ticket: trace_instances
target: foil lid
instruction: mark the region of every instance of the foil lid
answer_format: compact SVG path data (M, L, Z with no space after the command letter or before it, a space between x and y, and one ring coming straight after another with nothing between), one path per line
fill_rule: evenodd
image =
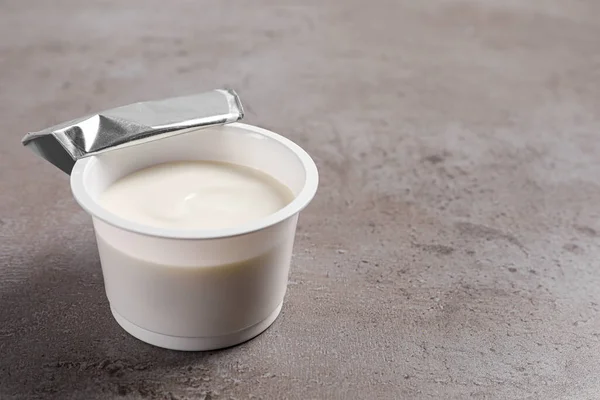
M81 158L124 147L159 139L180 133L189 128L215 126L242 120L244 114L240 99L233 90L223 90L219 89L195 95L162 100L136 103L108 110L60 124L40 131L27 134L22 140L23 144L68 174L70 174L76 161Z

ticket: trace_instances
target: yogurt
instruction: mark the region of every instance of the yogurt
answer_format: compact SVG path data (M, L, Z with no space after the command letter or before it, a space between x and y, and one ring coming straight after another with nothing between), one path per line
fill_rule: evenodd
M270 176L256 169L224 162L202 161L181 161L160 164L143 169L118 180L102 193L99 199L100 204L115 215L128 220L146 225L163 228L190 229L218 229L234 227L265 217L281 209L291 202L294 196L290 189Z
M235 123L192 131L165 139L119 149L77 161L71 175L71 187L78 202L92 217L107 296L113 316L124 329L137 338L153 345L178 350L209 350L231 346L253 338L271 325L280 313L286 291L298 214L313 198L318 186L318 172L310 156L296 145L278 134L253 126Z

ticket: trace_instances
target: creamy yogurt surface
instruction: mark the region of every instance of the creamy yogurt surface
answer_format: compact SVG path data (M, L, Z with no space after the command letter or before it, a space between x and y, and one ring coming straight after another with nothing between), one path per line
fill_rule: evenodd
M162 228L179 229L219 229L235 227L266 217L280 210L292 201L294 197L290 189L266 173L247 167L223 162L203 161L181 161L155 165L135 172L116 181L100 195L99 203L109 211L122 218L145 225Z

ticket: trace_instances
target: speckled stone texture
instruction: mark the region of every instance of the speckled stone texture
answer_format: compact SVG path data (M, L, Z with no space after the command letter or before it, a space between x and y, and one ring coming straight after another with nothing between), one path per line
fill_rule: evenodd
M599 399L600 390L600 4L597 0L274 1L38 1L0 0L0 399L435 399ZM247 121L282 133L307 149L320 167L321 188L313 203L301 215L288 291L282 315L268 331L248 343L222 351L207 353L182 353L151 347L127 335L110 317L90 219L71 198L67 176L19 146L23 134L96 110L142 100L187 94L224 86L237 88L247 106Z

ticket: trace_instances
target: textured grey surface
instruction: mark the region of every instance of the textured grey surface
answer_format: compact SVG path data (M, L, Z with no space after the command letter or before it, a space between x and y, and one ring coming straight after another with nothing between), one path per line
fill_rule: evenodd
M507 0L355 1L126 1L5 1L0 2L0 325L0 399L250 399L391 398L426 399L598 399L600 395L600 3L595 0ZM125 334L110 317L90 220L71 198L67 177L18 145L22 134L96 110L136 101L196 92L226 85L237 88L247 106L247 121L283 133L308 150L319 164L322 184L318 196L301 217L288 293L281 318L263 335L240 346L213 353L179 353L151 347Z

